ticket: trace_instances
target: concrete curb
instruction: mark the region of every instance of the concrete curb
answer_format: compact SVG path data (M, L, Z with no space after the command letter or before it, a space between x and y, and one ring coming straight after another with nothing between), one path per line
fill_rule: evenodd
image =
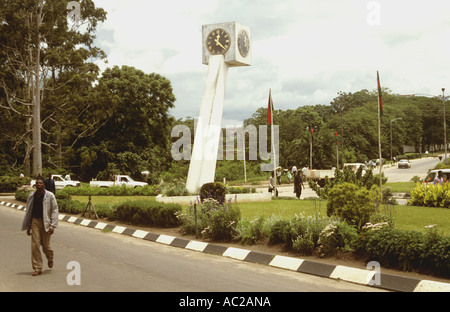
M221 256L243 261L260 264L282 269L303 273L354 283L387 290L402 292L450 292L450 284L426 280L422 280L400 276L380 273L375 270L366 270L337 265L326 264L292 257L288 257L257 252L240 248L228 247L208 243L149 232L126 227L112 225L92 220L79 218L67 215L60 214L58 220L95 229L104 230L110 230L115 233L166 245L214 255ZM26 206L9 203L4 201L0 201L0 205L21 210L26 210Z

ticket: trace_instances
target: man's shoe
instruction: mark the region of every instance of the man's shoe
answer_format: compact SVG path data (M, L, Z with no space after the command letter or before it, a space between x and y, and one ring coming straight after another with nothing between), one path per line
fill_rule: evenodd
M41 271L34 271L32 275L33 276L37 276L41 274Z
M52 262L54 261L48 261L48 267L51 268L52 268L54 263Z

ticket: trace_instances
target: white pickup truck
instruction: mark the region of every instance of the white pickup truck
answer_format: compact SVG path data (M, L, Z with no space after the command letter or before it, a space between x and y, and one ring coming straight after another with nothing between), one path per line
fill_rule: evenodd
M60 175L52 175L52 179L54 180L55 184L55 189L58 190L62 189L65 187L80 187L81 185L80 181L68 180L67 180ZM33 187L35 187L36 180L32 180L29 184Z
M119 186L124 185L128 187L134 187L132 188L141 187L147 185L148 185L148 183L135 181L130 177L127 175L116 175L114 181L102 181L92 180L90 183L90 187L103 187L105 188L113 186Z

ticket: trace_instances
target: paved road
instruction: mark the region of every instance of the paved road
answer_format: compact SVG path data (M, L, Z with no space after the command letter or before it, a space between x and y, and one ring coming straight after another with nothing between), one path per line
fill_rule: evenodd
M41 276L32 278L30 240L20 228L24 212L0 205L0 291L66 291L70 292L101 291L135 291L216 292L299 292L308 291L321 292L344 291L381 291L373 288L270 267L163 245L113 233L106 233L93 229L62 222L52 238L52 244L55 251L55 266L51 269L45 268ZM67 264L73 260L80 264L81 285L68 286L67 277L72 277L75 271L74 267L67 268Z
M425 178L427 174L428 170L434 168L438 164L439 160L438 158L427 157L429 158L416 159L411 161L411 168L405 169L400 169L396 166L389 168L385 168L384 171L385 176L388 177L388 182L410 182L414 176L418 176L421 178Z
M439 163L439 159L435 157L426 157L428 158L417 159L411 161L411 168L407 169L400 169L396 166L388 167L383 168L384 175L388 178L388 182L410 182L414 176L418 176L423 179L427 174L428 170L433 168ZM295 193L293 193L294 187L292 183L290 184L283 184L278 186L279 196L290 197L295 197ZM302 192L301 199L312 197L317 197L317 194L311 189L309 187L307 183L304 182L305 188ZM267 187L256 188L258 192L267 192ZM374 174L378 174L379 170L378 168L374 169Z

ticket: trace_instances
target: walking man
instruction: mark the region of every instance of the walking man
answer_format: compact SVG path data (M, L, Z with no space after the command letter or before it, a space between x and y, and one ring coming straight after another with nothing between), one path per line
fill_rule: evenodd
M43 260L40 250L40 246L42 245L44 253L48 261L48 267L52 269L53 265L54 254L50 244L50 238L58 224L58 216L59 214L57 202L55 196L52 192L45 190L44 178L40 176L36 179L36 191L30 194L27 201L26 213L23 221L22 230L26 230L28 236L31 236L32 266L34 270L33 276L37 276L42 273L43 265Z
M305 188L303 184L302 177L301 178L302 173L300 172L296 172L294 178L294 193L295 193L297 198L300 199L300 198L302 191L302 187L303 189Z

